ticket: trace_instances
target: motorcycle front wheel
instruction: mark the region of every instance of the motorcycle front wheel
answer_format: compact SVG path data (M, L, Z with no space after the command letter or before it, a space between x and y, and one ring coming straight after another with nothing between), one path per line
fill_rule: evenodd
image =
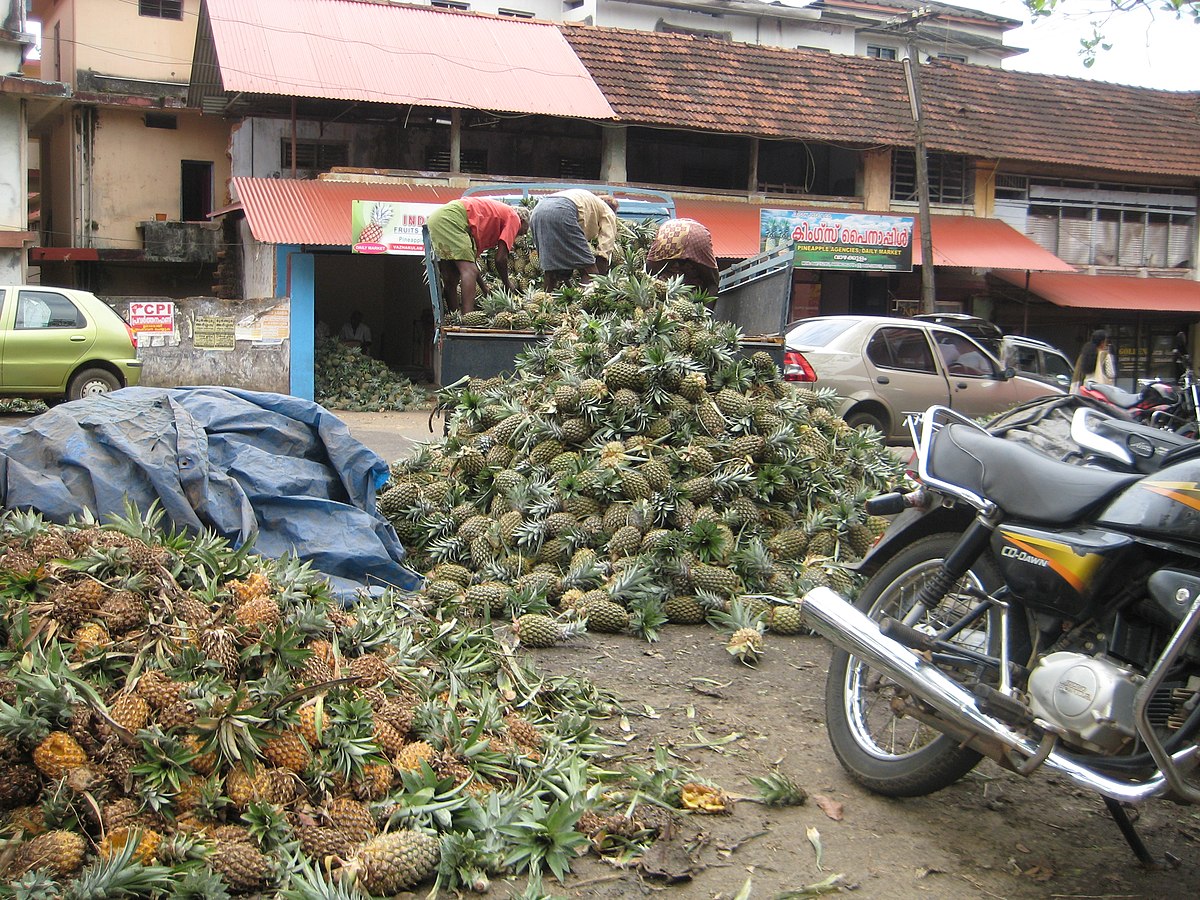
M826 688L827 725L833 750L850 776L873 792L894 797L924 796L949 786L971 770L982 759L979 753L958 746L958 742L914 718L895 712L892 701L905 695L902 688L845 651L833 649ZM855 605L876 622L887 616L924 631L939 631L958 620L980 601L967 593L968 588L989 593L1001 587L1001 576L989 557L981 557L935 609L927 610L915 603L921 587L933 577L960 536L954 533L929 536L903 549L868 580ZM973 651L998 655L1000 618L993 609L957 635L955 640ZM946 670L955 677L979 677L980 671Z

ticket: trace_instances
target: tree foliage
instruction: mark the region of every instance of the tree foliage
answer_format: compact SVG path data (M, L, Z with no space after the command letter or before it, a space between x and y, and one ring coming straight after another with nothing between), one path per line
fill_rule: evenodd
M1093 15L1091 36L1080 39L1080 54L1086 67L1091 67L1096 60L1097 52L1110 50L1112 46L1106 36L1108 22L1115 15L1141 10L1148 11L1152 14L1163 13L1182 21L1189 20L1193 24L1200 25L1200 0L1106 0L1090 11ZM1069 0L1023 0L1034 20L1051 16L1057 13L1062 13ZM1070 0L1070 11L1076 10L1080 4L1077 0Z

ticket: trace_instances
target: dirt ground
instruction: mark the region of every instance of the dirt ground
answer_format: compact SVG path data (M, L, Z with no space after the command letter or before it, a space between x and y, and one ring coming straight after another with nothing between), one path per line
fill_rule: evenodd
M647 868L674 873L674 882L615 867L591 857L579 864L565 886L546 880L547 892L572 898L616 898L659 895L668 898L735 898L750 881L750 898L783 898L839 873L844 892L860 898L1195 898L1200 880L1200 810L1156 801L1140 808L1137 828L1163 867L1149 872L1137 863L1097 796L1042 774L1026 780L986 762L953 787L926 799L894 800L873 795L848 780L831 752L825 731L823 695L830 646L822 638L767 636L766 652L754 670L732 660L716 632L707 627L666 626L659 642L650 645L628 636L587 635L571 646L535 651L539 666L553 674L584 674L618 698L625 713L602 722L601 734L620 743L609 755L608 768L651 763L654 747L667 746L675 762L737 797L757 796L747 777L765 775L776 765L811 795L803 806L772 808L742 798L728 816L686 814L674 835L654 849ZM833 819L816 803L818 796L841 806L841 820ZM806 833L816 827L823 850L821 868Z

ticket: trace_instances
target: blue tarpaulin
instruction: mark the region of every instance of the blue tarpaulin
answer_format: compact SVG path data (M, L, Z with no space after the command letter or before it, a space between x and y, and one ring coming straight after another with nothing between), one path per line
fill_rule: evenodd
M335 590L345 595L361 587L393 586L403 590L416 590L422 578L403 565L404 551L392 527L376 510L375 493L388 480L388 463L352 437L344 423L316 403L285 395L214 387L163 389L138 387L61 405L18 425L0 429L0 500L5 508L35 510L51 521L65 523L89 510L100 520L124 513L126 498L144 512L156 500L165 512L164 523L194 533L206 528L240 546L250 543L259 554L273 558L292 553L330 577Z

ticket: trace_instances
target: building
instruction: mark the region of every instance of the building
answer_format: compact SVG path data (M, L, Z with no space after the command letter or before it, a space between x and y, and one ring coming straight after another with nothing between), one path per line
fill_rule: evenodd
M922 20L913 26L913 37L923 59L938 58L979 65L998 66L1004 60L1025 51L1003 45L1004 34L1021 25L1019 21L957 6L913 0L811 0L807 2L765 2L761 0L428 0L433 8L489 13L501 16L665 33L701 36L721 40L895 60L905 56L905 34L896 27L898 21L919 14Z
M219 227L207 218L211 210L228 202L228 124L185 106L201 0L33 0L31 14L42 22L41 78L67 85L70 99L41 117L29 133L40 145L42 184L41 241L31 256L44 282L78 286L109 296L151 293L183 297L212 291L220 247Z
M720 257L730 261L755 254L763 244L762 211L810 209L906 214L915 212L912 112L902 63L891 59L740 42L717 36L542 22L504 13L492 16L350 0L233 0L153 4L150 17L121 0L91 0L87 7L114 4L163 41L191 28L194 51L159 46L140 78L115 92L102 56L53 64L73 84L71 97L41 129L51 214L37 258L55 281L91 284L107 295L229 296L223 317L240 323L269 313L290 323L282 350L245 332L254 371L189 370L176 356L177 377L243 379L280 365L286 390L311 391L312 333L317 317L335 327L358 307L376 335L376 352L395 366L420 368L429 355L429 306L418 257L369 257L350 252L353 202L443 203L480 182L598 182L656 188L673 194L678 211L711 225ZM1200 128L1194 115L1197 96L1017 73L937 59L921 69L933 188L934 259L941 306L991 317L1010 329L1045 337L1070 351L1098 323L1119 332L1127 377L1151 371L1160 337L1196 320L1196 189L1200 174ZM906 312L920 293L917 274L796 271L794 312ZM212 226L191 220L186 162L212 163ZM218 235L213 253L183 262L154 248L159 226L203 247L202 234ZM139 140L154 185L115 163L114 151ZM79 2L41 3L62 35L78 25ZM1113 279L1117 298L1103 314L1090 306L1100 277ZM825 14L861 15L860 4L813 4ZM177 142L150 123L159 114L175 115ZM187 83L177 82L184 58L194 60Z

